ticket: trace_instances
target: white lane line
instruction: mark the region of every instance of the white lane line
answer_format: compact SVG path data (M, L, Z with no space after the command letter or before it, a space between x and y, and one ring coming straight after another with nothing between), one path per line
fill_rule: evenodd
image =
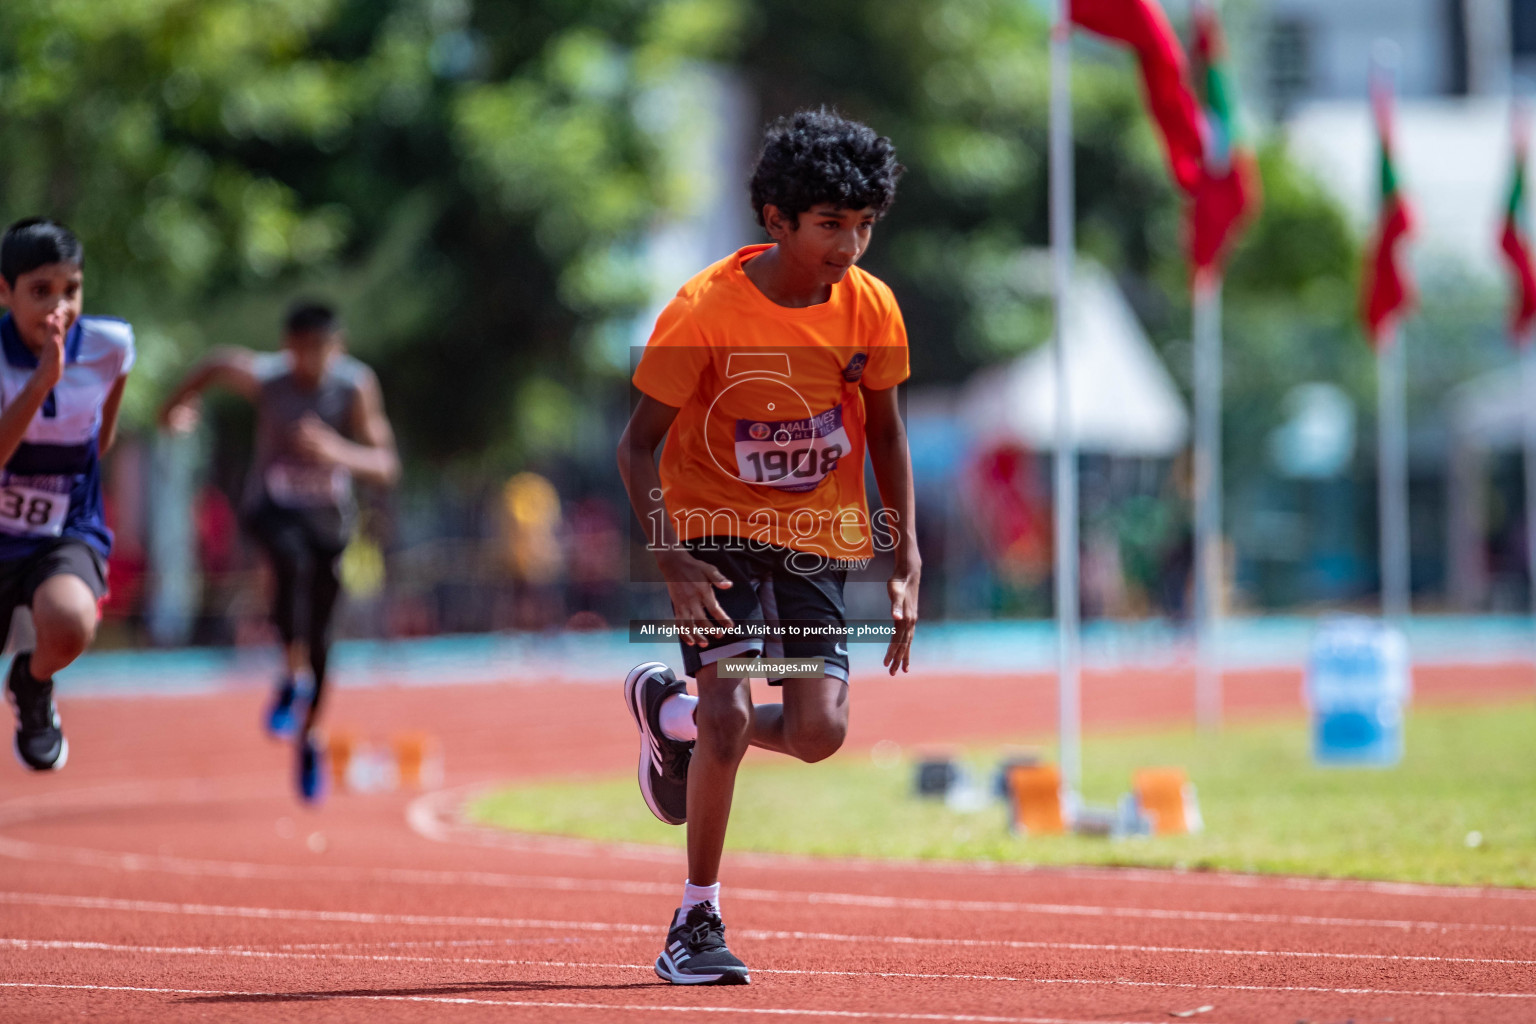
M0 836L0 855L19 859L139 872L153 871L188 877L213 877L249 880L328 881L343 883L382 882L397 884L543 889L562 891L597 891L639 895L674 895L677 885L612 879L513 874L498 872L388 868L355 868L327 865L276 865L251 862L206 860L158 854L101 851L84 848L53 846Z
M447 957L353 952L349 953L303 949L266 950L248 946L147 946L79 940L0 938L0 947L22 950L70 950L165 955L223 956L235 958L322 961L403 962L446 964L559 967L652 970L650 962L637 964L485 957ZM1536 961L1357 954L1198 949L1171 947L1086 945L1042 942L1011 944L1031 948L1121 952L1148 952L1234 956L1263 956L1415 961L1467 964L1532 966ZM752 968L758 973L792 975L822 975L943 980L1066 983L1058 979L1037 979L1018 976L932 972L808 970ZM834 936L842 941L861 941L870 937L858 936ZM744 938L766 938L744 931ZM935 940L934 944L953 945L945 940Z
M1140 987L1261 992L1303 992L1348 995L1471 998L1536 999L1536 992L1506 992L1447 991L1378 989L1364 988L1339 988L1320 986L1279 986L1187 983L1140 981L1121 978L1101 980L1079 979L1036 979L1041 984Z
M514 1008L595 1010L611 1014L615 1012L700 1013L875 1020L899 1020L949 1022L960 1024L1162 1024L1154 1021L1122 1021L978 1015L872 1012L810 1008L759 1008L683 1005L594 1003L490 999L463 997L342 993L287 993L264 991L214 990L51 983L0 982L0 988L68 990L246 998L276 1001L323 1001L346 1000L510 1007Z
M485 927L595 933L617 933L649 937L659 933L657 927L645 924L488 917L470 917L191 904L114 898L22 893L0 893L0 903L66 907L97 910L277 920L297 920L386 925L412 925L462 927ZM1512 958L1471 957L1288 950L1274 950L1112 943L1108 944L1033 940L983 939L833 933L792 930L738 929L737 933L748 939L799 942L813 941L873 945L902 945L1059 951L1148 953L1237 957L1352 960L1514 966L1536 966L1536 960ZM523 944L531 940L506 938L489 940L450 940L416 943L387 943L383 946ZM284 944L278 950L331 949L356 949L364 943L318 943L305 946Z
M324 880L342 883L376 882L450 886L458 885L571 892L600 892L648 896L673 896L676 884L610 879L403 868L362 869L333 866L285 866L233 861L213 861L154 854L113 853L66 847L53 847L0 837L0 855L134 871L158 871L188 877L204 876L272 880ZM1143 908L1106 907L1001 901L957 900L732 887L731 899L782 904L795 903L856 906L876 909L1049 914L1071 916L1097 916L1319 926L1385 927L1399 929L1453 929L1536 931L1536 926L1471 924L1448 922L1358 919Z
M1026 940L940 938L887 935L859 935L794 931L776 931L737 929L738 933L747 938L842 942L858 944L932 945L941 946L1024 949L1064 951L1149 953L1238 957L1326 959L1536 966L1536 960L1495 958L1447 957L1420 955L1247 949L1126 944L1120 943L1104 944Z
M23 950L61 950L147 954L314 961L417 963L538 967L653 971L653 963L623 963L495 958L408 956L403 955L319 953L263 951L225 947L144 946L73 940L0 939L0 946ZM753 967L754 973L796 976L835 976L865 978L887 978L944 981L990 981L1028 983L1031 978L982 974L918 972L773 969Z
M1536 933L1536 925L1508 925L1400 920L1342 918L1270 914L982 901L939 900L832 893L804 893L732 888L731 899L754 899L780 904L839 905L916 910L986 911L1111 919L1138 919L1195 922L1337 927L1380 928L1401 931L1467 931L1505 933ZM214 907L208 905L10 892L0 892L0 902L28 903L137 911L279 917L308 912L270 908ZM498 918L422 917L415 915L382 915L328 910L330 916L319 920L354 920L364 923L485 924L497 927Z
M1495 924L1387 919L1369 919L1306 915L1188 910L1026 902L938 899L821 892L803 893L732 888L730 897L812 904L927 911L990 912L1014 915L1023 914L1124 919L1172 920L1176 921L1334 927L1381 928L1399 930L1457 930L1536 933L1536 925Z
M399 914L368 912L232 906L44 894L0 892L0 903L22 904L131 912L276 920L299 920L366 924L522 928L608 932L619 931L652 933L656 926L570 921L550 921L513 918Z
M1536 993L1383 989L1347 987L1181 983L1106 979L1018 978L991 976L765 970L754 969L757 973L849 976L962 980L991 980L1050 985L1073 985L1093 987L1145 987L1202 991L1291 992L1363 996L1500 999L1536 999ZM673 1007L615 1007L603 1004L548 1003L435 997L307 993L247 993L112 986L0 982L0 987L21 988L52 988L229 995L248 995L278 999L315 1000L354 998L538 1007L677 1010ZM870 1012L775 1008L747 1009L694 1006L687 1008L699 1012L726 1012L947 1021L985 1021L1047 1024L1044 1019L961 1015L912 1014L885 1014ZM528 961L490 961L499 965L538 966L546 967L651 970L650 965ZM165 953L185 953L186 949L166 948ZM1083 1022L1052 1021L1048 1024L1087 1024ZM367 958L362 959L414 960L418 958Z
M1536 959L1522 959L1291 950L1239 949L1111 943L1054 942L1039 940L975 939L809 932L739 928L732 930L744 938L765 941L816 941L850 943L860 945L909 945L1078 952L1147 953L1204 956L1378 961L1536 967ZM300 951L511 946L575 943L583 941L575 937L547 938L499 938L381 942L355 942L260 944L241 944L237 949ZM637 936L637 941L649 941L649 937Z
M570 944L581 942L578 937L515 938L508 937L461 940L432 940L377 942L275 943L244 944L227 948L257 951L305 951L434 948L448 948Z

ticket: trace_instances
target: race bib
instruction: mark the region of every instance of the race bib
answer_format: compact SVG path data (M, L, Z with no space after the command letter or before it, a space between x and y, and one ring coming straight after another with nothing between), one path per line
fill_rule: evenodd
M838 460L849 452L851 446L844 428L842 405L807 419L779 421L736 420L735 453L739 478L745 482L792 492L810 491L835 470Z
M268 466L264 478L267 494L276 505L294 508L308 508L340 505L345 500L348 480L346 472L339 467L311 466L279 462Z
M70 505L70 495L23 486L14 483L0 484L0 531L13 535L43 537L57 537L61 535Z

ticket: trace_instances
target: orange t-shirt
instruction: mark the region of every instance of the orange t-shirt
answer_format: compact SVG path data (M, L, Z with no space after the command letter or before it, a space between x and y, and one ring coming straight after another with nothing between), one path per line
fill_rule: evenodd
M664 501L680 540L725 534L834 558L866 558L872 556L872 530L864 486L865 412L861 386L883 391L909 376L906 331L896 302L887 285L855 266L833 289L827 302L803 308L784 307L767 298L745 274L742 264L772 246L764 244L745 247L693 277L661 313L632 381L643 393L680 411L667 436L660 467Z

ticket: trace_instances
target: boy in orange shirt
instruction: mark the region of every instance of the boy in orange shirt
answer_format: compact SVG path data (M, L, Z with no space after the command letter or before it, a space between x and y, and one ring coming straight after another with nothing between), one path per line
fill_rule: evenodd
M655 973L674 984L748 983L748 968L725 947L718 874L737 768L749 744L817 762L838 750L848 727L848 660L843 591L848 568L868 564L876 544L894 553L895 570L887 586L895 630L884 658L890 672L907 669L920 577L909 454L895 387L909 375L905 327L890 288L854 265L868 248L873 226L890 207L900 171L890 140L823 109L801 112L770 125L751 182L751 203L773 243L745 247L690 279L661 314L633 379L641 395L618 447L620 472L665 579L682 638L685 671L697 681L697 698L660 662L641 664L625 680L625 698L642 737L638 780L648 807L667 824L688 824L688 879ZM720 675L720 659L768 655L821 664L796 678L769 667L760 672L782 688L783 703L754 706L748 679ZM871 523L863 482L867 446L884 507ZM666 441L658 471L654 452Z

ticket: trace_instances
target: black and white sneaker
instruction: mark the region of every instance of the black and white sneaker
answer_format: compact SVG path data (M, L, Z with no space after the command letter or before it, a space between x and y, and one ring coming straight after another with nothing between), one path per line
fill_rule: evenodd
M8 678L7 691L16 712L18 725L15 736L15 751L19 762L36 771L58 770L65 766L69 752L68 743L62 732L61 721L53 700L53 680L35 680L30 673L30 654L22 653L14 658Z
M692 743L673 740L666 736L660 725L659 714L662 703L673 694L686 692L686 687L664 663L652 662L638 665L628 673L624 685L625 701L640 732L640 751L638 769L639 786L645 803L657 818L667 824L680 825L686 822L686 795L688 766L691 758Z
M749 984L750 980L748 967L725 946L723 921L714 904L707 901L691 907L681 923L674 922L668 933L666 948L655 962L655 973L662 979L675 984Z

